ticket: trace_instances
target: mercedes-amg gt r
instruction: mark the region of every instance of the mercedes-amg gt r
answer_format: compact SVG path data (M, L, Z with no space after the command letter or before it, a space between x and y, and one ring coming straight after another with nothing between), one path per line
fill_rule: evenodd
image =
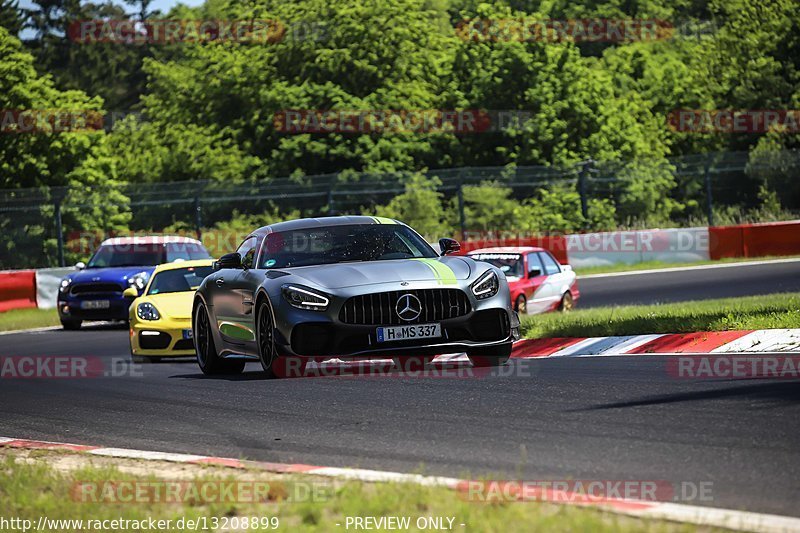
M510 356L513 341L519 337L519 319L512 307L506 278L496 266L464 257L446 255L458 251L460 245L452 239L441 239L442 257L415 231L399 221L378 217L350 216L295 220L262 227L246 238L235 253L222 256L198 289L193 304L193 328L198 365L205 374L241 372L248 360L259 361L268 377L301 374L308 360L391 357L403 369L422 366L438 354L466 352L475 367L503 365Z

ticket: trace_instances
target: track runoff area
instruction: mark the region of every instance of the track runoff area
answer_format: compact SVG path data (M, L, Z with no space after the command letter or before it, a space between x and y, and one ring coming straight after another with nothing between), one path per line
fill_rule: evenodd
M526 340L517 343L509 366L489 371L474 368L460 355L441 356L423 372L398 372L388 361L310 364L303 378L263 382L254 366L237 379L204 379L192 364L131 365L127 360L127 331L105 325L92 325L80 333L44 329L1 336L4 417L0 424L0 443L9 450L64 449L100 456L159 461L196 462L369 481L395 481L445 486L479 502L491 501L550 502L569 505L593 506L617 513L748 531L800 531L797 479L800 437L795 427L800 403L800 330L787 330ZM755 278L774 265L708 267L590 277L582 288L587 299L593 298L591 285L603 281L640 282L659 292L657 280L680 274L687 283L731 275ZM350 521L348 529L366 528L367 522ZM456 516L451 529L463 527ZM733 296L742 284L730 284Z

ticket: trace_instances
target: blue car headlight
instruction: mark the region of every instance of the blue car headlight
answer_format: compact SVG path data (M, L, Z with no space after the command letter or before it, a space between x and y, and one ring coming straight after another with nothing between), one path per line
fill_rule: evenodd
M282 293L285 300L291 305L300 309L318 311L325 311L330 303L330 298L326 295L308 288L294 285L284 285L282 288Z
M70 278L64 278L60 283L60 285L59 290L61 294L65 294L70 291L69 290L72 283L72 279Z
M479 278L476 282L472 284L471 289L476 298L483 299L489 298L497 294L499 289L499 280L496 273L492 270L489 270Z
M150 275L146 272L140 272L128 278L128 283L130 287L135 287L140 294L144 289L147 284Z
M161 318L159 313L155 306L148 302L142 302L137 307L137 316L142 320L153 321L158 320Z

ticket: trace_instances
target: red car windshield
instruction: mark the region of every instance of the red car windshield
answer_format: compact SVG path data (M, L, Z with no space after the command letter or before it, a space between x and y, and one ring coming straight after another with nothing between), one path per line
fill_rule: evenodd
M132 266L150 266L178 260L187 260L206 259L210 258L209 253L202 245L192 242L179 242L175 243L150 243L144 244L140 243L103 245L95 253L88 263L87 268L98 268Z
M477 254L468 254L474 260L487 262L497 267L508 277L522 277L524 268L523 261L521 255L517 254L491 253L481 253Z

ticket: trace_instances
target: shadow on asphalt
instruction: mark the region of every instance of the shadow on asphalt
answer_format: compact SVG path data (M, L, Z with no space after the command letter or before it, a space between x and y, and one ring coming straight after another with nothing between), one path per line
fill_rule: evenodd
M345 365L326 365L322 367L306 369L302 375L288 376L284 379L344 378L371 378L386 377L407 378L472 379L482 377L490 377L495 370L490 368L484 368L474 369L470 363L462 362L435 362L426 366L424 370L412 371L402 371L396 368L393 363L375 362L362 362L357 364ZM203 379L233 381L246 381L266 379L261 371L254 371L241 374L233 374L207 375L200 373L172 375L168 379Z
M569 410L571 412L625 408L643 406L707 400L724 399L765 400L788 404L800 403L800 382L793 380L792 381L751 384L716 389L660 395L631 401L608 403L586 408Z
M75 333L91 331L98 331L121 330L127 330L128 326L126 322L120 322L110 322L97 324L87 325L82 325L80 329L76 330L66 330L62 329L56 331L62 331L66 333Z
M252 372L245 372L241 374L230 374L206 375L201 372L190 374L171 375L167 379L181 379L204 380L244 381L262 380L266 380L266 379L262 371L256 371Z

